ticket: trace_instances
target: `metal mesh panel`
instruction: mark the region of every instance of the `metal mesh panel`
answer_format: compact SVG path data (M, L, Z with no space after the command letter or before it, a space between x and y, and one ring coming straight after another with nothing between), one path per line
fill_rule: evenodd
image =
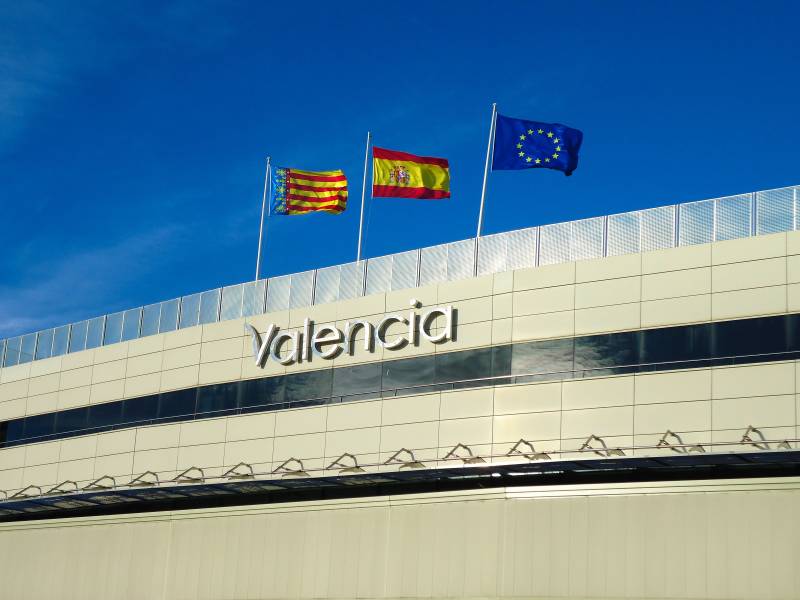
M421 249L421 257L419 285L423 286L441 282L446 280L447 274L447 245L445 244Z
M714 200L684 204L680 206L680 212L679 235L680 236L679 245L683 246L688 245L708 243L712 241L713 237L714 207Z
M290 276L282 276L269 279L267 291L267 312L273 312L285 310L289 309L289 300L290 296L291 280Z
M54 329L47 329L49 330L40 331L37 335L37 341L35 359L38 360L49 358L51 354L52 348L53 335ZM1 356L2 347L0 344L0 354Z
M88 321L86 344L86 348L89 349L96 348L102 345L105 322L105 317L97 317Z
M194 294L189 296L184 296L181 300L180 319L179 328L186 328L198 325L200 302L200 294Z
M339 294L340 268L338 265L317 270L316 281L314 295L314 301L315 305L333 302L337 301Z
M65 325L54 329L54 336L51 356L59 356L65 354L67 349L69 337L69 326Z
M794 230L794 212L793 187L756 193L757 227L756 233L760 235Z
M341 265L339 287L339 300L351 299L363 295L364 289L364 280L366 261L360 261Z
M305 272L291 275L290 308L299 308L313 305L312 304L315 271L307 271Z
M205 324L217 322L219 318L220 288L219 289L203 292L201 295L200 309L199 314L199 324Z
M639 212L631 212L622 214L612 215L608 217L608 230L607 253L610 256L615 256L639 252L640 238L641 217Z
M161 303L160 319L159 326L159 332L173 331L177 329L178 323L178 318L180 306L180 299L173 299Z
M506 267L507 270L512 270L536 266L536 256L537 228L530 228L504 234L507 240L508 248Z
M479 239L478 264L478 274L482 275L502 272L507 270L508 240L508 234L496 234L494 235L484 236Z
M21 337L11 338L7 340L6 354L4 364L5 367L13 366L19 364L19 357L21 348L22 338Z
M604 218L599 217L572 222L571 242L570 249L571 250L570 257L571 261L603 257Z
M220 313L220 319L221 321L239 318L242 316L243 292L243 284L230 286L222 288L222 295Z
M393 290L413 288L417 286L417 271L419 252L416 250L393 255L391 283L391 289Z
M267 286L267 280L259 280L252 282L242 284L242 308L241 312L242 316L251 316L265 313L265 302Z
M544 265L561 263L570 261L570 223L561 223L543 226L540 229L541 240L540 241L540 264Z
M369 259L367 263L367 275L366 292L368 295L378 293L383 293L390 290L392 265L392 256L386 256Z
M85 349L86 337L88 326L87 320L77 323L73 323L71 326L71 332L68 350L70 353L80 351Z
M716 199L714 236L716 241L721 241L749 237L751 229L751 194Z
M640 216L641 237L640 238L640 252L645 252L674 247L675 238L675 206L668 206L644 210L639 212Z
M474 263L475 239L470 239L448 244L447 273L447 280L451 281L466 278L473 276L474 270Z

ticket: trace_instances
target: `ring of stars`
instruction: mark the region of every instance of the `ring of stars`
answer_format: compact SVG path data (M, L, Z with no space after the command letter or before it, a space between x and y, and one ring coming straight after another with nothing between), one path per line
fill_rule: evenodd
M519 135L519 140L516 146L518 157L527 164L532 163L536 165L545 164L558 159L562 150L561 144L562 140L552 131L546 131L541 128L535 129L528 129L527 132ZM547 155L536 148L533 152L526 152L524 142L529 139L535 139L541 136L552 142L554 153ZM541 153L541 156L536 156Z

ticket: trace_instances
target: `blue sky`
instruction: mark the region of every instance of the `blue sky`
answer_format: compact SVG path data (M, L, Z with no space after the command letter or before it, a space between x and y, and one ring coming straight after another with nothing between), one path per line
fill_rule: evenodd
M378 146L450 159L453 197L448 201L368 200L365 255L375 256L474 236L491 103L510 116L565 123L585 131L580 165L572 178L551 170L500 172L490 175L485 233L800 183L800 81L796 75L800 57L796 26L800 13L797 2L439 2L426 4L213 2L22 2L2 2L0 21L0 336L22 333L245 280L253 277L265 155L272 155L278 165L309 169L344 169L350 181L350 204L345 214L274 218L268 222L263 275L278 275L355 259L365 134L370 129Z

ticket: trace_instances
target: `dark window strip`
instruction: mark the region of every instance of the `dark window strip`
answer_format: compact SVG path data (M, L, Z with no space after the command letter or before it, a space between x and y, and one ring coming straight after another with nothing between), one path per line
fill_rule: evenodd
M299 407L483 386L592 377L608 375L800 359L800 314L778 316L520 343L318 370L192 388L21 418L0 423L0 447L4 447L138 426Z

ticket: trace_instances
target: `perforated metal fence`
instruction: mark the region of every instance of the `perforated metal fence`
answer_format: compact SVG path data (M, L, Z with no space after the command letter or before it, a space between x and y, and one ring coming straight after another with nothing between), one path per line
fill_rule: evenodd
M270 312L289 310L377 293L410 288L471 277L529 267L633 253L796 230L798 225L799 186L795 186L549 225L484 236L421 249L211 290L0 341L0 364L6 367L183 328Z

